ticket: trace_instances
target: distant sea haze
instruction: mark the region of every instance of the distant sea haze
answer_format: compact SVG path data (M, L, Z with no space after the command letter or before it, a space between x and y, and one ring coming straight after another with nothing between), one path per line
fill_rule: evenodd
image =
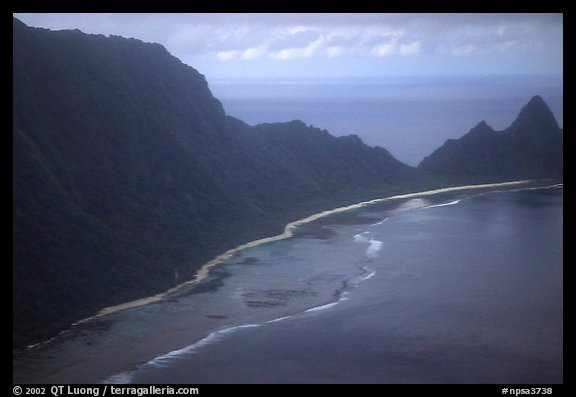
M541 95L563 127L563 76L526 75L522 76L471 76L399 77L328 80L208 80L213 94L222 101L227 114L251 124L299 119L308 124L327 130L335 136L357 134L369 145L383 147L390 151L397 159L414 166L449 139L460 138L479 122L484 120L497 131L509 126L520 110L533 95Z

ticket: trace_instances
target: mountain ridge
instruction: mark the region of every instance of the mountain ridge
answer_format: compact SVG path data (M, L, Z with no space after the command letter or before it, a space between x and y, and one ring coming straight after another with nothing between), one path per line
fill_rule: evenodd
M14 19L13 40L13 342L15 346L47 338L73 322L107 306L160 292L174 285L176 272L182 280L192 278L198 268L215 256L239 244L278 233L286 223L318 211L380 194L401 184L410 184L416 177L416 170L397 161L387 151L368 147L357 138L335 138L325 131L296 122L251 126L226 115L220 101L213 97L204 76L168 53L162 46L131 39L85 34L79 31L52 31L28 27Z
M491 178L563 178L563 132L559 127L553 114L542 98L536 95L524 106L510 126L501 131L495 131L483 120L461 138L448 140L418 165L418 169L431 173L453 178L459 178L471 176L479 176Z
M194 275L200 266L226 250L247 242L279 233L285 224L317 212L386 195L446 185L459 177L403 164L382 147L367 147L357 135L337 137L299 121L250 125L226 114L221 102L213 96L203 75L167 52L163 46L117 36L89 35L78 31L54 31L29 27L13 18L13 345L17 347L47 338L101 308L161 292ZM499 136L483 121L461 140L491 150ZM532 109L542 107L536 99L515 129L532 134ZM475 173L473 169L465 178L506 179L508 174ZM548 116L536 117L538 125L549 124ZM459 150L459 140L452 143Z
M557 122L551 110L541 96L535 94L529 101L520 111L520 112L509 128L518 129L534 128L534 126L538 126L538 128L547 128L553 130L559 129Z

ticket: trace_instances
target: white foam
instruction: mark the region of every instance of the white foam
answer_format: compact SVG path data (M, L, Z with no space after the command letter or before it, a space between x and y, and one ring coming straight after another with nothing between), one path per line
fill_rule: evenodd
M295 316L283 316L285 317L281 317L276 319L266 321L266 323L273 323L281 321L294 317Z
M148 366L157 367L166 367L169 362L195 352L197 350L210 344L218 341L227 335L241 329L258 327L264 325L278 322L293 318L303 313L313 313L327 310L348 299L348 295L350 291L343 291L340 295L338 300L333 302L310 308L302 312L269 320L259 324L247 324L230 327L213 332L197 342L183 348L172 351L157 357L140 366L134 370L110 376L100 383L107 384L130 384L135 373L139 370ZM363 282L373 277L376 273L376 271L365 266L361 266L365 273L350 281L349 284L353 289ZM374 245L378 245L379 241L372 239L369 242Z
M178 291L190 285L195 284L207 278L210 270L215 266L223 262L242 250L277 241L292 237L294 229L301 225L312 222L318 219L331 215L372 205L394 200L418 198L416 202L410 200L408 206L421 205L420 197L441 193L462 190L501 187L525 184L530 182L530 180L522 180L509 182L473 185L454 186L426 191L401 194L362 202L321 212L299 220L290 223L286 225L283 233L279 235L269 237L243 244L220 255L205 264L199 269L194 278L156 295L105 308L94 315L79 321L75 324L86 322L98 317L123 310L140 306L159 301L173 293ZM27 348L32 348L37 345L32 345Z
M357 281L356 282L355 281L356 285L361 283L375 276L376 272L375 270L366 268L366 270L369 270L369 273L363 276Z
M403 194L376 199L322 212L288 224L281 235L266 238L241 245L218 256L204 265L197 273L194 278L164 292L154 296L106 308L95 315L80 321L77 324L111 313L157 301L188 285L197 283L206 278L210 269L216 265L223 262L242 250L291 237L293 230L299 226L333 214L394 200L411 199L402 209L407 210L426 207L426 200L417 197L459 190L500 187L523 184L530 181L515 181L511 182L477 185L457 186L432 190L428 191ZM184 348L175 350L153 359L143 365L162 365L167 361L195 351L209 344L219 340L227 334L243 328L257 327L267 323L272 323L282 321L295 316L286 316L267 321L261 324L247 324L228 328L213 332L197 342ZM376 254L381 250L383 243L373 238L368 238L369 232L363 232L354 236L354 241L371 244L366 251L366 256ZM110 376L101 383L112 383L123 384L131 381L136 370ZM346 300L349 291L344 291L337 301L307 309L304 313L317 312L329 309ZM375 276L376 272L370 269L367 273L351 283L354 287ZM451 205L457 204L459 199L451 202L434 205L428 207ZM547 188L562 188L564 184L557 184ZM390 218L387 218L370 226L380 225ZM541 189L541 187L521 188L516 190L533 189Z
M378 257L380 251L384 242L377 240L372 237L368 237L371 233L367 231L365 232L354 235L354 241L358 243L368 243L369 245L365 252L366 257L372 259Z
M340 300L330 303L315 307L305 310L305 313L314 312L325 310L330 308L333 307L339 303L340 303L341 299L338 299Z
M423 209L425 209L437 207L449 206L458 204L461 201L459 200L455 200L450 202L437 204L428 206Z
M406 201L398 206L395 211L397 212L401 212L408 211L428 206L429 202L428 200L421 198L413 198Z
M113 375L102 381L101 384L130 384L133 376L131 372L124 372L119 374Z
M193 344L167 353L151 360L144 365L150 365L160 367L164 366L166 362L178 357L189 354L203 347L221 339L225 335L244 328L260 327L263 324L246 324L232 327L213 332L204 338Z
M369 246L365 252L365 255L369 258L373 259L378 257L383 244L383 242L372 238L369 242Z
M512 191L530 190L549 189L554 189L563 188L563 183L561 183L557 184L543 187L538 187L519 189L515 189Z
M210 344L220 340L225 336L240 329L258 327L263 324L244 324L219 330L211 333L202 339L195 343L186 347L172 351L157 357L140 366L138 369L130 372L125 372L111 376L100 383L106 384L127 384L131 383L134 374L137 370L147 366L158 367L166 367L169 362L195 352L197 350ZM265 323L274 323L294 317L295 316L286 316L264 322ZM311 311L315 309L321 310L327 304L316 308L308 309Z
M370 226L372 227L377 226L382 224L388 220L390 219L388 218L386 218L378 222L371 225Z
M367 237L370 233L371 232L365 232L354 235L354 241L357 242L362 243L367 242L369 243L371 239Z
M350 291L343 291L340 295L337 301L332 302L305 310L304 313L316 312L325 310L329 309L346 300L348 300L348 295ZM363 282L373 277L376 273L376 271L365 266L361 267L366 273L352 280L347 284L354 288ZM279 321L280 319L276 320L269 321L267 322ZM284 317L283 319L289 317Z

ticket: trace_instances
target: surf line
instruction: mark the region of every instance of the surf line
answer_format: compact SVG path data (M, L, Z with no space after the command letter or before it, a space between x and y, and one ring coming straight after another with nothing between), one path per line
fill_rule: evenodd
M165 291L155 295L104 308L94 315L78 321L72 324L72 327L99 317L124 310L141 306L160 301L172 294L188 286L198 283L207 278L211 269L215 266L231 258L237 253L246 249L282 240L287 239L293 236L293 230L300 226L317 220L327 216L384 202L389 201L433 195L441 193L463 190L467 190L502 187L512 186L526 184L532 182L532 180L521 180L515 181L496 183L469 185L454 186L426 191L409 193L391 196L362 202L317 213L307 217L287 224L284 229L284 233L274 236L268 237L243 244L227 251L206 263L201 267L193 278ZM46 342L41 342L27 347L30 348Z

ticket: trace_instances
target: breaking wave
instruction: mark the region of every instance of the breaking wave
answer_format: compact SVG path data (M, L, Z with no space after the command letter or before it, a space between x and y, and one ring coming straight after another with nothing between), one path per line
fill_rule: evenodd
M335 293L336 300L331 302L309 308L291 315L281 317L259 323L237 325L212 332L205 337L194 343L183 348L172 351L157 357L147 362L132 370L113 375L101 382L104 384L127 384L131 383L136 373L145 368L154 367L159 368L169 366L172 361L188 356L209 345L219 341L225 337L241 329L258 327L287 320L303 314L320 312L331 308L348 299L347 296L351 289L355 288L363 282L371 278L375 275L376 271L362 265L363 274L344 282L344 286ZM371 242L377 242L372 239Z
M362 265L363 274L347 281L342 289L335 294L335 300L331 302L312 307L297 313L253 324L246 324L234 326L215 331L189 346L166 353L151 360L130 371L124 372L111 376L101 383L130 383L138 371L147 367L165 367L173 360L189 355L242 329L258 327L287 320L304 314L317 313L331 308L348 299L348 295L352 288L375 276L376 271ZM383 246L383 242L375 239L368 230L353 236L354 242L368 245L364 253L368 259L373 259L379 256ZM431 208L458 204L461 200L454 200L446 203L432 204L427 200L422 198L412 198L400 206L396 213L419 209ZM369 226L377 226L387 221L389 217ZM313 220L318 217L311 217L305 221ZM562 185L555 185L554 188L563 187ZM405 195L406 199L412 195ZM295 227L296 223L290 227Z
M367 237L372 233L368 232L364 232L359 234L354 235L354 241L358 243L368 243L369 245L365 252L365 256L370 259L377 258L381 249L383 245L383 242L375 239L372 237Z
M459 204L460 200L454 200L449 202L432 205L425 207L422 209L426 209L430 208L447 206Z

